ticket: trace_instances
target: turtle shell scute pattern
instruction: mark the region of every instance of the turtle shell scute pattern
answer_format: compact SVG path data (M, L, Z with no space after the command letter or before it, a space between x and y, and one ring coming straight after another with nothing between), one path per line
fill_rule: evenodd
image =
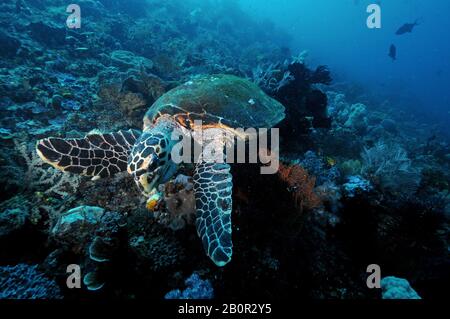
M247 80L231 75L210 75L197 77L169 91L159 98L149 109L144 117L144 130L152 126L158 118L164 114L169 114L181 125L189 129L195 120L202 120L202 124L213 127L217 125L233 128L247 128L251 127L258 128L269 128L277 124L285 117L284 106L264 93L257 85Z

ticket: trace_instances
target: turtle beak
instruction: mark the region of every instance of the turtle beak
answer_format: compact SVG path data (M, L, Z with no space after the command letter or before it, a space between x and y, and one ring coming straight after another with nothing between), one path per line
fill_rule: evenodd
M151 172L146 173L140 176L139 181L143 188L145 193L150 196L156 193L158 189L156 189L159 184L160 178L161 177L160 172L159 174L161 168L159 166L158 168Z

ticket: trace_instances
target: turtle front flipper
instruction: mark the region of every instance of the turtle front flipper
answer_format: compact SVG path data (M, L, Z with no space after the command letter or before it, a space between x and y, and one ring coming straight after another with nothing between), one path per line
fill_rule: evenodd
M197 164L194 175L194 188L196 203L196 224L198 235L202 240L204 248L207 254L217 266L223 266L231 260L232 254L231 222L232 200L232 176L230 173L230 166L225 163L216 163L202 162Z
M80 139L70 138L65 139L59 138L46 138L38 141L36 147L36 151L43 161L62 171L89 176L97 178L111 176L122 171L126 171L128 156L136 140L142 134L136 130L122 130L118 132L103 134L92 134Z

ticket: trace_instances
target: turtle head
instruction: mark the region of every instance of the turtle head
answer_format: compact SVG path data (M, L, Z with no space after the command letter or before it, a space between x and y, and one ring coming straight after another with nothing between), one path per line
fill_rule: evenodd
M174 172L172 168L175 166L170 155L171 149L168 138L162 134L158 133L144 132L134 145L129 156L127 169L128 173L132 175L135 181L138 186L146 196L150 196L156 193L159 184L164 183L172 176Z

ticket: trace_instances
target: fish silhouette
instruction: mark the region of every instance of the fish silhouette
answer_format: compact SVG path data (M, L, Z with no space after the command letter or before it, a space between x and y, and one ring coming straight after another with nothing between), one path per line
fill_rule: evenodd
M397 50L395 45L393 44L391 44L389 51L389 52L388 56L392 58L392 60L394 60L395 62L396 58Z
M419 23L417 19L414 23L407 23L403 25L397 30L395 34L398 35L402 35L406 33L411 33L413 31L414 27L419 25Z

